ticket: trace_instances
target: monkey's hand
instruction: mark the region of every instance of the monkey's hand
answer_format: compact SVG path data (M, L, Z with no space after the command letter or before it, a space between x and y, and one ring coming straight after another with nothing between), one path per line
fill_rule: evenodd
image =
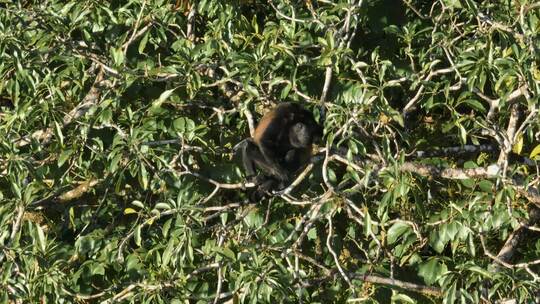
M246 179L249 183L253 183L256 185L260 185L266 182L269 178L267 176L260 174L257 175L247 176Z
M277 176L280 182L283 183L288 183L289 179L290 181L290 177L288 173L289 172L284 171L282 172L278 172Z

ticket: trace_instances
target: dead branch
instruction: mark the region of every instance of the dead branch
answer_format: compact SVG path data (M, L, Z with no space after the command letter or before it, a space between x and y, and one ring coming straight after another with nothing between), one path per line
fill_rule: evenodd
M511 150L513 145L518 121L520 116L519 105L514 103L511 107L511 113L507 128L506 136L504 136L503 145L501 149L497 163L499 167L503 169L502 172L503 177L507 176L506 175L506 169L508 166L508 156Z
M438 177L448 179L455 179L460 180L465 179L488 178L496 178L500 168L496 165L492 165L485 168L483 167L467 169L447 168L439 168L435 166L415 163L410 162L406 162L401 165L400 170L404 172L409 172L418 174L422 176L429 177Z
M431 296L439 297L443 297L443 291L439 288L422 285L405 281L373 275L369 275L353 273L355 274L348 274L355 279L376 284L380 284L395 287L404 289Z
M431 150L427 151L413 151L407 155L415 158L442 157L454 157L461 154L469 154L481 152L493 152L498 150L498 146L489 144L482 144L480 145L468 145L449 147L435 148Z
M524 240L528 232L526 227L520 226L510 234L502 248L498 251L497 257L498 259L507 263L511 262L515 254L518 247ZM529 213L529 218L526 224L528 226L532 226L540 222L540 209L533 206Z
M195 37L194 32L195 24L195 17L197 13L196 9L197 5L191 5L187 18L186 38L191 41L194 41Z
M485 243L484 236L481 232L479 235L482 247L486 256L503 267L510 269L522 268L530 274L534 281L538 281L540 278L540 276L531 270L530 266L540 264L540 259L524 263L515 264L509 263L501 259L496 255L491 252L487 247Z

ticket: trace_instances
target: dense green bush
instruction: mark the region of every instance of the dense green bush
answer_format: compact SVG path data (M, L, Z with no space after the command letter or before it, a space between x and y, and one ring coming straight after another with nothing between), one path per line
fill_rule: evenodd
M282 303L343 303L347 301L426 303L485 302L532 303L540 301L539 187L540 123L537 98L540 90L540 5L531 0L495 1L452 0L426 1L415 0L197 1L49 1L0 1L0 297L3 303L131 302L136 303ZM294 187L256 204L247 202L243 174L232 150L270 106L285 100L300 103L317 115L323 102L327 112L324 143Z

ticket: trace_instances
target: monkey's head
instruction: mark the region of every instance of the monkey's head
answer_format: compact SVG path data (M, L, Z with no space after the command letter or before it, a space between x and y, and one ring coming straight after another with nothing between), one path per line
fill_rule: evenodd
M294 124L289 130L289 136L290 144L295 148L305 148L310 147L313 143L317 143L321 141L323 134L323 129L316 122L311 116L307 116L302 120Z

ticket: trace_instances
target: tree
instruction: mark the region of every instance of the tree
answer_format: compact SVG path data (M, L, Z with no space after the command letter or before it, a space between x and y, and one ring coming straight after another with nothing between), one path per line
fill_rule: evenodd
M65 302L121 302L204 303L268 302L341 303L351 300L374 302L500 302L535 303L540 299L539 183L540 121L538 117L540 5L532 1L355 1L253 1L67 1L0 3L0 242L1 298L4 303ZM263 202L247 203L244 176L235 160L233 146L249 135L264 110L281 101L297 101L317 114L322 104L327 111L324 143L294 183Z

